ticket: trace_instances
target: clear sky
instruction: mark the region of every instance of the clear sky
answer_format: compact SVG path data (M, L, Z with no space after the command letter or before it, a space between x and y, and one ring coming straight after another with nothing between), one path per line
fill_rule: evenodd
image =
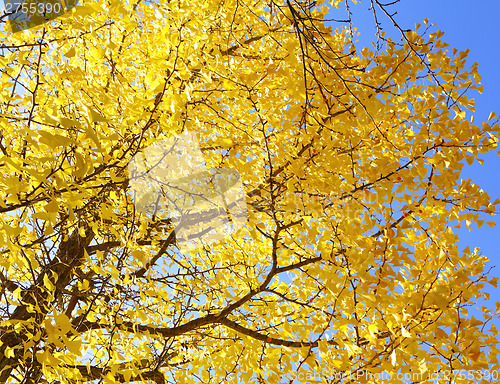
M430 24L437 24L431 31L440 30L446 34L441 39L458 50L470 49L468 64L478 63L478 70L484 85L483 93L469 93L476 101L475 123L486 121L491 111L500 114L500 2L496 0L402 0L389 9L397 13L394 17L402 29L413 29L416 23L423 24L423 19L428 18ZM500 277L500 215L495 218L497 225L494 229L485 224L479 229L474 225L470 233L466 228L457 230L460 238L460 249L470 246L469 248L480 247L482 252L490 259L490 266L495 266L491 273L492 277ZM500 196L500 152L483 155L484 166L476 162L471 166L465 165L460 176L465 179L470 178L491 196L493 201ZM359 5L351 8L353 15L353 24L362 33L358 42L368 46L375 36L373 13L368 9L371 1L361 0ZM378 16L385 26L385 31L395 39L399 38L387 17L380 12ZM491 293L491 301L500 301L500 291L487 284L486 290ZM332 12L330 16L338 19L345 15Z

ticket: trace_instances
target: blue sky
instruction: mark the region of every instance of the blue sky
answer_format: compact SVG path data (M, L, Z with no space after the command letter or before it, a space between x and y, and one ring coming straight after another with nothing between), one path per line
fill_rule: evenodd
M476 101L475 123L486 121L492 110L500 116L500 72L499 68L500 58L500 22L498 18L500 11L500 2L493 0L472 1L468 0L403 0L388 9L398 13L394 17L402 29L413 29L416 23L423 24L423 19L428 18L430 24L436 24L431 31L440 30L446 34L441 38L452 47L462 50L469 49L468 64L472 65L476 61L484 86L483 93L469 93ZM494 228L484 225L479 229L473 225L471 233L465 227L457 230L460 240L460 249L480 247L482 253L490 259L490 266L495 266L491 273L491 277L500 277L500 215L495 218L498 226ZM465 165L460 176L465 179L470 178L491 196L493 201L500 196L500 157L498 152L483 154L484 164L475 163L471 166ZM375 27L372 11L368 10L371 1L362 0L358 6L352 7L353 17L353 24L361 34L358 42L368 46L375 36ZM379 21L383 22L384 30L395 39L399 38L387 17L380 12ZM487 284L486 289L491 295L491 301L500 300L500 291ZM329 16L339 19L344 15L343 11L337 14L334 10Z
M474 94L476 105L475 121L486 121L491 111L495 111L500 116L500 74L499 70L500 54L500 24L498 17L500 10L500 2L493 0L472 1L468 0L418 0L403 0L396 7L398 11L396 17L403 27L411 28L415 23L420 22L427 17L432 24L437 24L436 28L445 32L443 40L459 50L470 49L469 57L470 63L477 62L479 73L482 77L484 88L483 94ZM474 228L470 233L466 228L459 230L460 242L463 246L480 247L482 252L490 259L491 266L496 266L491 275L500 277L500 216L496 217L497 226L492 228L484 224L480 229ZM500 197L500 157L498 153L491 153L481 156L484 160L483 166L476 162L471 166L464 166L462 173L462 178L470 178L484 190L492 196L493 200ZM491 293L491 300L500 300L500 291L487 284L486 289Z

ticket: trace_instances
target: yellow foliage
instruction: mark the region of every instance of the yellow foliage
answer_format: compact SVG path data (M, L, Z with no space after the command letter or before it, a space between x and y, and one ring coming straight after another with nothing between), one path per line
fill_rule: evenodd
M474 123L470 91L482 89L476 67L466 66L467 51L446 50L439 31L417 29L401 33L399 41L381 40L384 50L358 47L350 28L334 29L326 20L345 1L239 1L163 0L142 2L82 0L80 5L50 21L22 32L1 34L0 43L5 47L0 82L0 295L0 382L157 382L276 382L293 379L304 383L364 373L436 372L443 368L479 370L498 353L497 329L484 325L500 311L482 307L483 319L470 318L467 309L488 295L482 290L486 282L496 287L498 279L487 276L488 260L477 249L458 250L457 225L479 226L498 211L498 203L470 180L459 179L462 167L478 159L479 154L496 150L499 137L498 117L493 112L485 124ZM195 188L201 178L221 201L217 207L227 225L216 241L188 250L181 248L175 207L184 205L164 192L173 186L165 183L152 195L151 178L133 189L141 174L170 173L173 167L182 177L173 188ZM160 146L190 131L198 140L187 153L192 159L179 165L163 162ZM240 185L249 220L240 219L225 198ZM222 170L236 178L217 185ZM210 194L201 187L192 196L204 200ZM199 220L200 233L213 229ZM183 225L191 225L198 216L188 216ZM379 12L387 7L376 1Z

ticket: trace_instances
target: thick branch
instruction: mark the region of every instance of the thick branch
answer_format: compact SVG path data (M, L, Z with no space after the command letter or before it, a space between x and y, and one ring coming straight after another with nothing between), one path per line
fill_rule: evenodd
M292 341L275 338L269 336L250 329L244 327L226 318L221 320L220 319L220 323L234 330L239 333L244 334L258 340L274 345L279 345L281 346L298 348L305 347L318 347L318 341L311 342L313 341L302 342L298 341ZM333 340L329 340L327 344L338 346L338 344Z
M64 289L69 284L74 273L74 268L82 264L84 260L84 250L92 240L94 235L88 226L85 229L85 236L80 236L79 231L75 230L71 235L67 241L61 244L55 256L46 267L41 270L33 285L22 293L21 304L14 311L9 320L19 320L24 321L33 319L35 324L41 324L52 306L52 301L57 299ZM14 357L6 357L5 353L7 349L21 345L27 341L26 331L21 330L11 331L7 331L3 330L0 334L0 384L7 381L11 373L21 362L23 349L15 349ZM44 278L48 278L55 287L53 294L45 287ZM35 312L29 311L29 308L34 306L39 309Z

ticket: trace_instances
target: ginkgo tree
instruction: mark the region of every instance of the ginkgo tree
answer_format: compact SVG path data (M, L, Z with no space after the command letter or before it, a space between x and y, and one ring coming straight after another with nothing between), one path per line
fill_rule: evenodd
M371 49L357 45L354 19L327 21L337 15L349 14L354 1L140 0L85 0L63 15L31 29L1 34L0 129L0 383L122 383L321 382L401 382L401 374L421 374L420 381L457 378L456 373L498 370L498 333L493 322L499 315L500 304L472 309L480 302L493 303L484 291L485 284L496 285L486 257L477 249L459 249L456 227L493 224L497 206L480 187L459 177L462 167L497 147L500 126L494 113L487 122L473 122L474 92L482 89L476 65L466 63L467 54L448 47L427 20L409 32L392 19L398 3L362 0L362 5L371 6L378 26L377 42ZM196 136L206 167L237 171L244 189L248 220L228 237L188 251L180 248L167 210L152 215L135 207L128 164L150 146L188 132Z

